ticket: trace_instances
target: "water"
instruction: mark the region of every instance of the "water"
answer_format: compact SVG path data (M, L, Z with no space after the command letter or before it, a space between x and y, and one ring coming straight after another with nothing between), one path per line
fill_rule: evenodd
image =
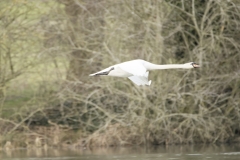
M137 147L117 147L109 148L85 149L46 149L48 150L40 149L27 149L16 150L0 151L0 159L3 160L240 160L240 144L226 145L179 145L165 146Z

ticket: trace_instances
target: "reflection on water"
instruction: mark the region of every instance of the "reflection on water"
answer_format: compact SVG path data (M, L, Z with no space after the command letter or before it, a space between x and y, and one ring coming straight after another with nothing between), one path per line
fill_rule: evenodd
M47 159L62 160L60 159L69 160L75 159L88 160L104 160L109 159L122 160L120 159L129 160L136 160L140 159L145 160L156 159L160 160L164 159L195 160L202 159L221 160L225 159L232 160L240 160L240 144L226 145L183 145L161 146L156 146L144 147L140 146L134 147L120 147L106 148L84 149L36 149L4 150L0 150L0 160L34 160Z

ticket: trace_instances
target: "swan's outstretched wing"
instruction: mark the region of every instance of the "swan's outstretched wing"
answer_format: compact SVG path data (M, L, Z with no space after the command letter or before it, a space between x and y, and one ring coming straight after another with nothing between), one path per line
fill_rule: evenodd
M149 82L148 80L148 76L149 72L147 72L142 76L132 76L128 77L131 81L137 85L150 85L151 83L151 79Z
M100 71L89 75L90 76L104 75L108 75L110 71L114 70L114 67L112 66L110 67L109 67Z
M143 60L132 60L134 61L129 61L114 65L95 73L91 74L90 75L90 76L103 75L114 76L121 77L138 76L144 76L144 75L146 72L147 71L143 64Z
M98 72L89 75L91 76L104 75L122 77L127 77L134 83L138 85L150 85L152 81L148 81L148 75L149 73L143 64L143 60L134 60L132 61L124 62L107 68Z

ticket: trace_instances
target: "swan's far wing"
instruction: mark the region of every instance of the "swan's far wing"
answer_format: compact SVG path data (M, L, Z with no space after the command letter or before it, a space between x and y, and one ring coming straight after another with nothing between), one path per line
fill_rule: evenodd
M148 76L149 72L147 72L143 75L145 76L132 76L128 77L131 81L137 85L150 85L151 83L151 81L148 81Z

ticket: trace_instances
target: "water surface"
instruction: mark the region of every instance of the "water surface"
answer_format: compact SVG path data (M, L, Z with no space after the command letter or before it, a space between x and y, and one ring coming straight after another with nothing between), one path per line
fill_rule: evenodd
M0 159L3 160L111 160L172 160L240 160L240 144L227 144L223 145L182 145L160 146L155 146L145 147L141 146L133 147L118 147L106 148L84 149L32 149L10 150L4 150L0 151Z

